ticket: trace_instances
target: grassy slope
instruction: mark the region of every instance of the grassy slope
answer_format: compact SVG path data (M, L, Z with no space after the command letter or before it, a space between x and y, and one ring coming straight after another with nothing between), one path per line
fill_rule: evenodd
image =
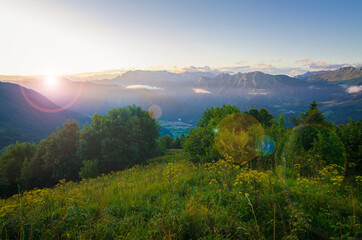
M48 239L53 238L76 239L180 239L297 239L320 239L324 236L342 236L361 237L360 217L362 213L360 203L361 197L358 189L319 182L315 180L299 178L290 174L288 178L283 177L283 169L278 169L273 172L260 172L244 169L227 161L204 165L195 165L183 160L179 150L171 150L163 157L150 160L148 165L76 183L62 183L53 189L36 190L4 200L0 200L0 239L15 238Z

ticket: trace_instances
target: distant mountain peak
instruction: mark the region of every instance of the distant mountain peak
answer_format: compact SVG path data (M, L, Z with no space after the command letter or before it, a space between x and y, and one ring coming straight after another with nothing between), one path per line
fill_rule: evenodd
M302 75L297 76L296 78L297 78L308 81L309 82L338 82L342 81L346 84L361 84L362 82L362 67L357 68L350 66L346 67L343 67L335 70L325 71L306 73Z

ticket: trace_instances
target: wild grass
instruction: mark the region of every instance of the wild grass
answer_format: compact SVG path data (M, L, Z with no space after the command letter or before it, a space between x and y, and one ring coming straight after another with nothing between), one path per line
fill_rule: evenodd
M172 150L162 157L150 160L148 165L135 167L121 172L116 172L93 179L85 180L79 183L62 182L52 189L34 190L0 201L0 239L7 239L321 239L325 238L346 239L356 239L362 237L361 226L361 194L358 190L358 185L334 184L332 179L316 178L304 178L295 174L286 174L286 170L279 166L273 171L259 171L249 169L243 165L238 165L226 160L205 164L196 165L182 159L179 150Z

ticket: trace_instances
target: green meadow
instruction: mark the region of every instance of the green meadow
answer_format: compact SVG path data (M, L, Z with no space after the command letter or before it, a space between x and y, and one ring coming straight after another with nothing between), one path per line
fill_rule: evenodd
M330 168L320 172L319 178L307 178L291 172L280 166L271 171L261 171L249 169L248 164L236 164L228 160L224 160L203 164L195 164L185 160L181 150L168 150L165 156L151 159L148 164L82 181L78 183L70 182L62 182L53 188L37 189L0 201L0 239L7 239L173 239L321 239L325 238L338 239L356 239L362 236L360 218L362 214L359 186L361 179L357 179L354 185L344 185L338 179L338 175L331 177L326 176L327 171L330 175L334 171Z

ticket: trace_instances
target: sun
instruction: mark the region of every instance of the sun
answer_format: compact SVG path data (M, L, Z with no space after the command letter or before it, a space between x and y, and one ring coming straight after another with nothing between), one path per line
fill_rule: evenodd
M48 87L53 88L57 86L58 82L58 77L54 75L50 75L45 77L45 82Z

